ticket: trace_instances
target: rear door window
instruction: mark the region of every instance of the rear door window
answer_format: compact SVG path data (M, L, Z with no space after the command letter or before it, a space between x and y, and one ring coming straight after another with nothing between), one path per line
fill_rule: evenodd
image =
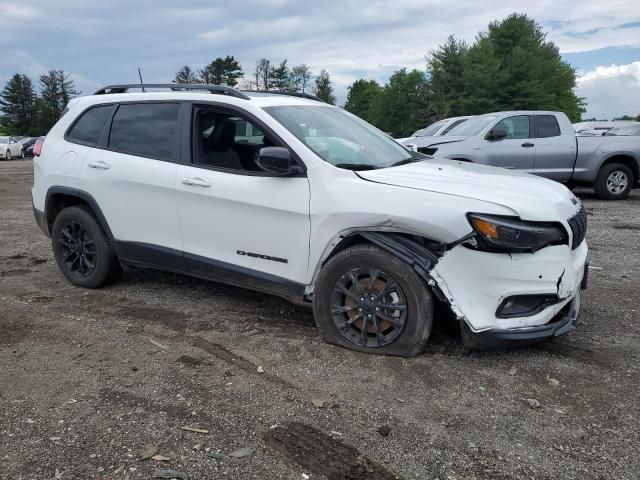
M551 115L536 115L537 134L537 138L547 138L551 137L560 136L561 134L559 125L555 116Z
M174 149L177 139L179 103L141 103L139 104L123 104L119 106L112 122L109 141L109 149L124 153L165 160L172 160L174 155Z
M67 139L75 143L79 143L84 145L93 146L97 143L106 121L115 107L112 105L105 105L91 108L84 112L74 124L67 135Z

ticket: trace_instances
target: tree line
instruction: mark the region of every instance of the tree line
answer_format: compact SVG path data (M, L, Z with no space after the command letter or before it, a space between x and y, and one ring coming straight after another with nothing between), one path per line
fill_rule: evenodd
M368 79L359 79L349 87L345 108L394 136L406 136L436 120L453 116L472 115L505 110L545 110L562 111L574 122L578 121L585 110L585 100L575 95L576 71L563 60L556 45L547 40L541 26L523 14L512 14L503 20L490 23L487 30L478 34L474 43L470 45L452 35L426 58L426 71L401 69L392 74L385 86Z
M51 70L39 76L38 88L30 78L24 74L16 73L9 79L0 95L0 110L4 113L0 120L0 132L9 135L27 135L31 136L44 135L60 118L69 100L81 93L76 88L73 81L64 70Z
M472 115L504 110L549 110L565 112L573 122L579 121L585 109L585 100L575 95L576 72L561 56L556 45L548 41L541 26L525 14L513 14L500 21L491 22L486 31L479 32L471 45L452 35L441 45L425 57L426 66L424 70L402 68L394 72L385 84L369 79L358 79L349 86L345 108L395 137L406 136L436 120L453 116ZM306 64L290 66L286 59L276 63L265 57L257 61L252 72L246 76L239 62L231 55L216 58L197 71L188 65L181 66L172 82L218 84L258 91L290 91L314 94L330 104L336 101L329 73L323 69L316 76ZM0 129L9 134L45 133L61 115L67 101L79 93L66 73L61 70L53 70L40 76L38 92L27 75L16 74L7 83L0 96L0 109L4 114L0 122Z
M241 88L245 90L268 91L284 91L291 92L312 93L328 103L335 104L335 98L329 73L323 68L318 75L314 75L308 66L304 64L289 66L286 58L279 63L273 63L270 59L262 58L257 61L252 75L247 79L241 66L237 60L232 55L228 55L223 58L219 57L199 70L195 70L188 65L182 66L176 73L173 81L177 83L198 84L215 84L236 87L243 81Z

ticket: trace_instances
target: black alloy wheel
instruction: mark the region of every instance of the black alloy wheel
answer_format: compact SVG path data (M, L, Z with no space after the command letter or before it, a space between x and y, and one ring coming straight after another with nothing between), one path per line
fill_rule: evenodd
M74 221L69 221L60 231L57 240L61 248L63 260L66 264L69 271L78 273L84 277L88 277L92 274L96 267L97 252L95 242L84 226Z
M359 346L371 348L383 347L395 341L403 330L406 322L407 304L405 295L398 283L390 274L380 269L375 268L369 269L357 268L349 271L337 280L331 300L331 311L334 323L342 335L349 341Z

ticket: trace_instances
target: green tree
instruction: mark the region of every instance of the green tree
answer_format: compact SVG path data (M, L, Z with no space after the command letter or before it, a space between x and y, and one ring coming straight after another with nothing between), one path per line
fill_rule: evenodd
M406 137L418 129L424 127L427 120L426 114L429 84L424 73L415 69L409 72L404 68L393 73L389 80L380 93L374 99L371 106L371 120L374 125L395 137Z
M40 76L40 84L41 94L38 103L38 118L39 128L43 131L48 131L61 117L65 107L72 98L80 94L76 89L73 80L71 80L68 74L62 70L52 70Z
M572 121L578 121L584 109L584 100L575 96L576 75L574 69L560 57L558 48L551 42L547 41L541 26L524 14L512 14L503 20L490 23L487 31L479 34L476 42L465 55L462 78L463 90L460 100L460 113L475 114L495 110L527 109L540 110L557 110L565 112Z
M36 119L37 111L36 102L37 96L31 79L26 75L16 73L7 83L0 95L0 109L3 113L0 123L4 132L10 135L30 135L36 133Z
M174 82L179 83L189 84L200 83L200 80L196 72L191 69L188 65L183 65L175 75Z
M272 87L280 91L287 91L291 90L291 73L287 65L287 61L285 58L278 66L274 67L271 71L271 87Z
M460 100L464 93L463 75L464 71L464 60L469 48L466 42L458 40L451 34L444 43L427 58L427 70L429 77L429 91L430 107L432 111L434 120L459 115L463 112Z
M308 66L304 64L300 64L292 68L291 75L291 86L294 91L300 91L304 93L308 90L309 84L311 81L312 74Z
M382 90L381 86L374 80L358 79L348 89L346 102L344 108L348 111L356 115L365 120L370 122L374 121L372 110L372 105L375 100Z
M333 88L331 84L330 76L327 71L323 69L320 73L315 79L314 94L319 98L328 103L333 104L335 103L335 97L333 93Z
M238 84L238 80L244 76L241 66L235 59L234 56L227 55L225 58L218 57L209 64L200 70L200 78L202 82L206 84L225 85L232 87L234 87Z

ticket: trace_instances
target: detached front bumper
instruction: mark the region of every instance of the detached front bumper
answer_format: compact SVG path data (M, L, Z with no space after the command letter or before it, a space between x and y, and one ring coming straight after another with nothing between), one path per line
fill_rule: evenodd
M567 333L575 327L580 309L580 289L586 287L586 274L590 255L585 241L574 250L565 245L551 246L532 254L510 254L490 253L469 249L461 245L453 248L442 257L431 273L453 310L461 320L463 340L466 346L476 349L487 349L530 344ZM529 314L507 316L498 311L505 300L526 295L554 297L554 301Z
M575 328L580 313L580 291L577 291L569 303L553 318L551 322L543 326L501 330L495 329L474 333L464 321L461 322L461 334L463 343L466 347L478 350L489 350L530 345L555 337L567 334Z

